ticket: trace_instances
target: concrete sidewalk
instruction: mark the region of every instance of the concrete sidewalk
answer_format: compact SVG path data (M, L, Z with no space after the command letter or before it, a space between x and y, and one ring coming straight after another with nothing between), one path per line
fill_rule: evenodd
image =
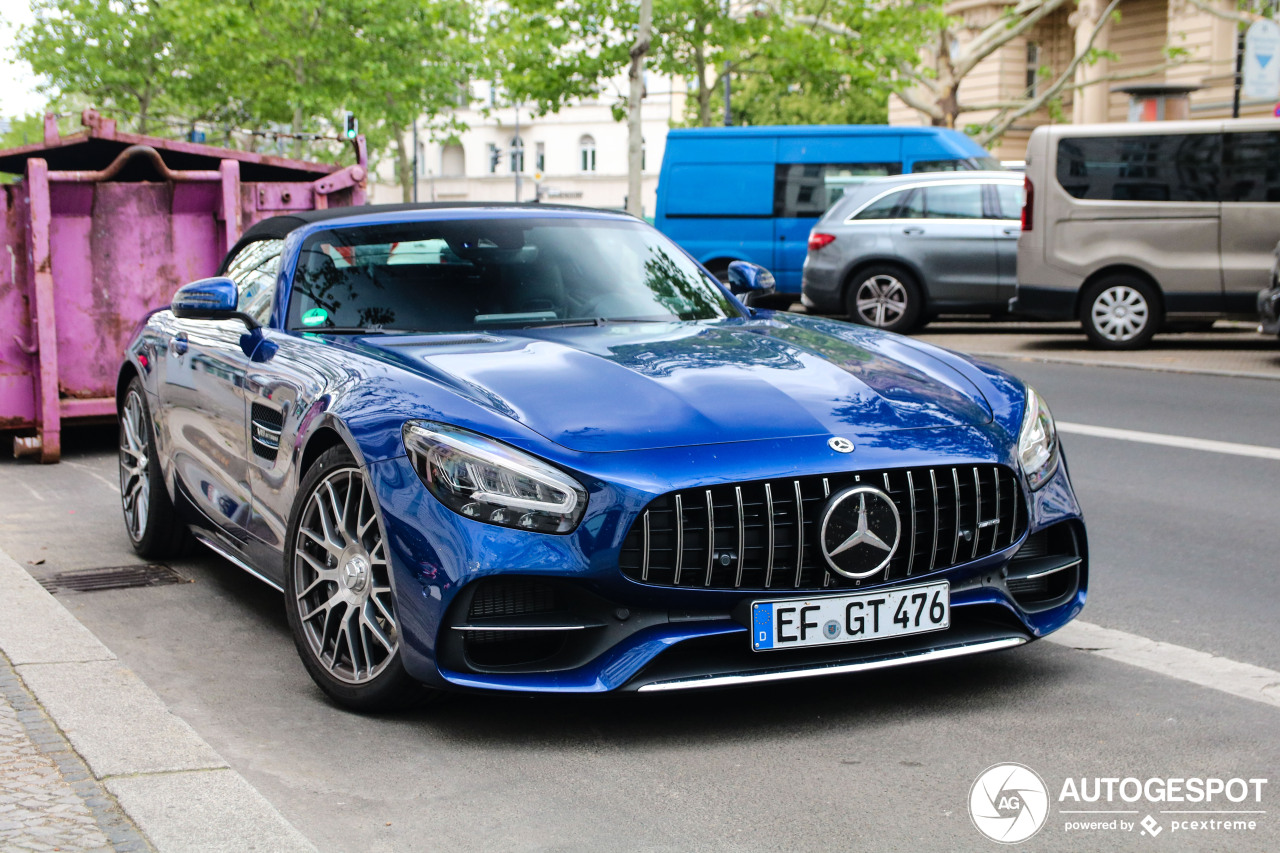
M0 710L0 849L7 851L281 851L313 851L315 847L182 720L170 712L158 697L6 553L0 555Z

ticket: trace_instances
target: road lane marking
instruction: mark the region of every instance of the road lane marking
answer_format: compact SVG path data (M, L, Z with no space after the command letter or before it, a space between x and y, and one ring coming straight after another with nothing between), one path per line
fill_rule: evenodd
M98 473L88 465L63 459L62 464L84 471L91 477L97 480L118 495L120 494L119 484L114 483Z
M1225 454L1280 461L1280 448L1244 444L1114 428L1058 421L1056 425L1059 432L1069 434L1081 435Z
M1138 667L1166 676L1280 708L1280 672L1180 646L1085 622L1074 621L1044 639L1048 641Z

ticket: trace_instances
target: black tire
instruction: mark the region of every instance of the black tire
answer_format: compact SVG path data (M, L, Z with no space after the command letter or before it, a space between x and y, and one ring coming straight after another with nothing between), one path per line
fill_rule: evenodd
M304 476L291 514L285 546L284 589L286 614L300 658L315 683L335 703L355 711L372 712L402 709L431 695L427 689L408 675L402 663L402 641L391 585L386 540L366 476L346 446L336 446L324 452ZM332 579L323 579L321 571L334 573Z
M916 278L904 268L889 264L879 264L864 268L850 277L846 287L846 309L851 322L903 334L918 327L923 307L922 291Z
M1084 331L1094 345L1100 348L1115 350L1131 350L1146 347L1163 323L1163 310L1157 290L1142 279L1131 275L1118 274L1105 277L1086 288L1081 299L1080 318Z
M155 446L155 435L145 391L140 380L136 375L128 385L119 407L119 468L122 511L131 545L139 556L149 559L160 559L181 556L191 552L194 541L186 524L179 517L164 483Z

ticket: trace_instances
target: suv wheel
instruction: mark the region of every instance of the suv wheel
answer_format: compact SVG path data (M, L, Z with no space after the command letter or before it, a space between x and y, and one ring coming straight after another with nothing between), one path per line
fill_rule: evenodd
M920 288L913 276L901 268L888 265L876 265L864 269L851 279L847 292L847 305L849 317L853 322L894 332L906 332L915 327L921 314L922 300Z
M1083 295L1080 318L1085 332L1095 345L1108 349L1138 349L1148 345L1162 321L1162 312L1156 291L1142 279L1128 275L1115 275L1104 278L1088 288Z

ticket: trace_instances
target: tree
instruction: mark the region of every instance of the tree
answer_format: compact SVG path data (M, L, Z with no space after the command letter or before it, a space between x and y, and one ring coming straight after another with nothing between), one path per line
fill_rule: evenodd
M147 133L149 118L173 76L181 72L184 60L172 49L176 10L172 4L155 0L119 0L109 3L98 0L32 0L33 24L18 31L17 56L29 62L35 72L49 79L41 88L48 93L64 91L81 93L102 104L126 110L134 120L136 132Z

